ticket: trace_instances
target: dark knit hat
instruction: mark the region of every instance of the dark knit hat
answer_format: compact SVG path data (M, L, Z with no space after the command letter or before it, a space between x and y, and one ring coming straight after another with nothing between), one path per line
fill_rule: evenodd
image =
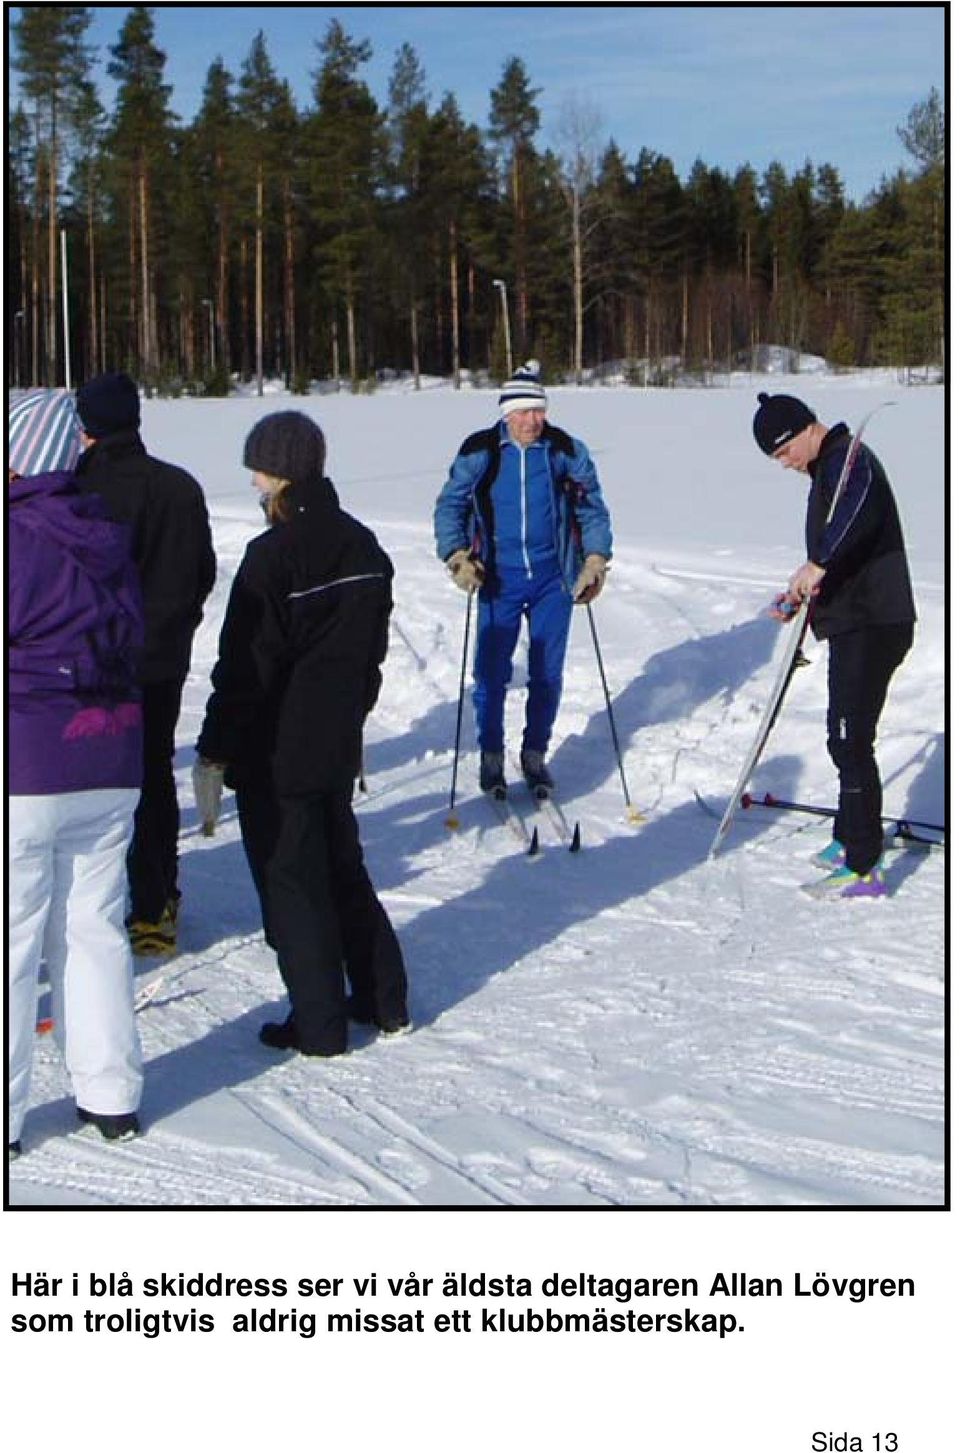
M303 483L323 476L326 453L325 437L318 425L304 413L296 411L281 411L267 416L258 423L248 436L244 447L243 462L247 468L293 483Z
M547 406L547 395L540 381L540 365L537 359L529 359L503 385L498 399L501 415L505 418L509 413L519 410L540 408L545 410Z
M77 409L84 431L96 440L118 432L140 428L140 402L137 386L127 373L104 373L89 380L77 391Z
M760 406L753 419L753 431L757 444L766 454L771 455L817 420L816 416L802 400L787 394L770 395L762 392L757 396Z

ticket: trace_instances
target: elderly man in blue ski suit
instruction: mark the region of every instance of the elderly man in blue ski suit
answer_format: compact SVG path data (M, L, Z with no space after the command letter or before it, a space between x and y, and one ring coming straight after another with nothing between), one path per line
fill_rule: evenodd
M504 792L504 705L522 619L527 618L529 630L529 675L525 725L521 746L521 770L530 789L548 793L555 784L544 762L561 698L563 668L573 604L586 604L601 592L612 551L611 526L594 463L585 444L546 422L547 398L535 359L528 361L505 383L499 397L500 420L493 427L472 434L462 443L436 504L434 520L437 550L457 585L468 592L478 591L478 631L474 670L474 703L481 756L480 785L483 792Z

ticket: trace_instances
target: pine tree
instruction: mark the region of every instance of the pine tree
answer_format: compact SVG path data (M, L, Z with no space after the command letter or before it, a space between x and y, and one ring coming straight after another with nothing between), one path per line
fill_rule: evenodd
M232 302L230 285L231 227L241 170L233 76L226 68L221 57L217 57L207 72L200 110L194 124L197 164L206 206L210 214L208 237L212 254L212 276L204 281L209 290L200 300L208 330L209 390L221 393L226 391L231 369L230 315Z
M103 213L103 148L106 118L93 84L86 80L81 87L74 115L77 160L71 179L71 191L74 203L82 213L86 255L86 323L82 358L85 373L89 376L105 369L104 348L101 325L101 301L105 309L105 285L100 264L98 243Z
M392 234L395 241L396 277L409 318L410 355L415 389L420 389L421 355L419 321L424 299L428 253L435 241L430 213L428 172L429 114L424 72L414 48L405 42L397 52L388 87L387 131L389 142L389 174L392 185Z
M127 218L127 351L149 388L159 384L161 362L159 344L158 281L163 235L167 220L159 201L170 178L174 118L167 105L172 88L163 81L166 55L154 45L154 24L149 6L133 6L123 24L117 44L111 47L108 73L118 84L113 123L109 141L116 217L122 209Z
M35 214L38 227L42 208L40 192L41 178L46 184L46 268L45 291L42 298L44 344L42 360L34 348L34 376L53 384L58 377L57 254L60 174L64 150L88 76L91 52L83 40L92 18L90 7L61 5L24 5L11 29L16 46L15 64L21 75L23 95L32 103L36 142L36 166L37 188ZM32 299L34 333L39 333L39 296Z
M495 237L497 202L495 164L485 148L479 127L465 122L454 96L447 92L431 122L428 175L431 183L432 207L439 231L446 238L451 357L449 364L456 388L460 386L461 363L471 367L478 364L481 341L490 338L489 307L481 303L477 284L478 274L488 279L496 269L499 250ZM483 288L483 298L490 301L493 289ZM463 346L461 321L466 338Z
M517 298L520 340L524 352L528 347L529 306L527 276L528 266L528 244L527 233L529 208L528 177L534 158L533 141L540 124L540 113L534 102L541 90L532 86L522 59L515 56L508 59L504 65L500 83L491 93L490 135L502 149L509 177L509 188L513 211L513 277Z
M242 129L245 157L252 170L255 286L254 303L255 369L259 396L263 395L265 311L265 241L268 222L268 183L276 184L278 172L288 173L293 150L290 143L296 124L296 115L289 88L278 79L267 52L264 34L261 30L255 38L250 51L241 68L238 95L238 116ZM288 362L288 377L293 371Z
M352 389L359 388L358 308L369 280L369 264L377 243L377 202L385 150L382 116L368 87L358 77L358 70L373 54L367 41L354 42L337 21L332 21L319 48L322 62L314 77L315 110L307 122L308 198L315 231L320 280L330 301L333 372L339 377L339 341L338 312L341 305L346 317L348 365Z

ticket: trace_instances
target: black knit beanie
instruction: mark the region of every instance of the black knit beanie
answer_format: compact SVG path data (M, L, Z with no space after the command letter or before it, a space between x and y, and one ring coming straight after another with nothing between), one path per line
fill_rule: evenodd
M91 379L80 387L77 393L77 409L84 431L96 440L116 433L139 428L141 415L139 394L133 379L125 373L104 373Z
M817 420L816 416L802 400L786 394L770 395L761 392L758 396L760 406L753 419L753 431L757 443L764 453L771 455Z
M267 416L258 423L246 438L242 463L250 469L293 483L304 483L323 476L326 452L325 440L322 430L306 415L297 411L283 411Z

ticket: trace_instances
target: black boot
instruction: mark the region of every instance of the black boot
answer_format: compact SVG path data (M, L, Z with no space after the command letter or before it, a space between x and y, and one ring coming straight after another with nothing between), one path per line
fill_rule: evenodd
M482 792L491 792L498 796L505 795L507 790L504 772L504 752L490 751L482 751L480 769L480 788Z
M141 1133L137 1115L133 1113L117 1114L98 1114L77 1106L78 1118L85 1124L94 1125L105 1139L112 1141L132 1139Z
M334 1057L346 1051L346 1045L330 1046L321 1046L305 1045L301 1041L292 1013L281 1023L268 1022L262 1026L259 1032L259 1040L266 1046L280 1050L292 1049L307 1057Z
M545 753L532 749L524 749L521 753L521 767L527 786L535 795L544 797L548 796L555 786L554 779L545 764Z

